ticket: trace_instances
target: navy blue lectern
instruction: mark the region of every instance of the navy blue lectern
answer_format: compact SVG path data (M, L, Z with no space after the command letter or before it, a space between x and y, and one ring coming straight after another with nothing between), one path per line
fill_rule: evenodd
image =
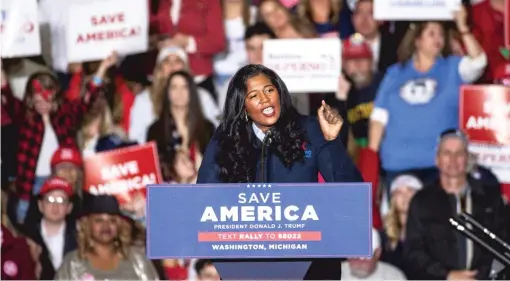
M340 279L340 258L353 257L370 257L372 253L371 186L367 183L297 184L226 184L174 185L149 185L147 195L147 254L150 259L185 258L211 259L223 280L257 279L262 280L279 280L288 279L299 280Z

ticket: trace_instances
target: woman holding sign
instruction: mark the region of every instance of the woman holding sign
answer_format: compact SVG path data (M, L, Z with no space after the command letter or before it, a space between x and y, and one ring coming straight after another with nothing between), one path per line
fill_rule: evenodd
M338 136L343 122L340 116L323 102L318 111L318 120L312 117L300 115L292 105L290 96L285 84L275 72L261 65L247 65L236 72L229 85L222 121L206 150L199 172L197 183L243 183L264 182L268 183L291 182L317 182L319 171L327 182L359 182L363 180L347 154ZM305 279L340 279L340 261L323 259L313 263Z

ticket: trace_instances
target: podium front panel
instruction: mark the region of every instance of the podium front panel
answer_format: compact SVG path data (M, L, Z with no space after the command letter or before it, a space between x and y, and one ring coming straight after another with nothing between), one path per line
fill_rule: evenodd
M147 249L147 256L152 259L181 258L230 259L330 258L349 257L372 257L371 236L372 225L371 214L371 184L363 183L288 184L242 184L152 185L148 186Z

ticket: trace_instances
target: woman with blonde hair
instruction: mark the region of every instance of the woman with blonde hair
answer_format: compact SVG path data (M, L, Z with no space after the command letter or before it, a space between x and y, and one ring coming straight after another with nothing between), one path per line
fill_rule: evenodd
M97 148L102 139L114 136L127 141L127 137L122 129L114 124L111 111L104 98L99 98L94 104L92 109L85 117L78 135L78 143L84 157L86 157L95 154L98 150Z
M315 27L315 30L320 37L348 38L353 32L353 27L351 21L351 13L348 7L344 7L344 0L300 0L296 8L296 12L299 19Z
M259 6L259 19L267 25L276 35L278 39L315 38L317 35L313 26L297 17L293 14L278 0L262 0Z
M405 238L405 231L407 218L407 214L410 202L415 193L423 187L422 182L414 176L409 174L399 175L391 184L390 189L390 195L391 193L389 210L384 219L385 233L382 233L383 241L383 253L381 260L385 261L398 267L407 274L403 258L403 242Z
M86 205L87 209L78 222L78 249L66 255L62 264L56 275L56 280L105 280L109 279L126 280L157 280L158 276L152 264L146 257L142 249L132 246L132 237L131 228L121 215L117 199L109 195L92 196Z

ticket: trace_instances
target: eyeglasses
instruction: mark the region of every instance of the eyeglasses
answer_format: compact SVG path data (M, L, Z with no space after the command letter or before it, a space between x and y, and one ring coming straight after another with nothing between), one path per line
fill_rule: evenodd
M42 199L47 203L52 204L58 204L60 205L65 204L66 204L70 201L67 198L58 196L47 196Z

